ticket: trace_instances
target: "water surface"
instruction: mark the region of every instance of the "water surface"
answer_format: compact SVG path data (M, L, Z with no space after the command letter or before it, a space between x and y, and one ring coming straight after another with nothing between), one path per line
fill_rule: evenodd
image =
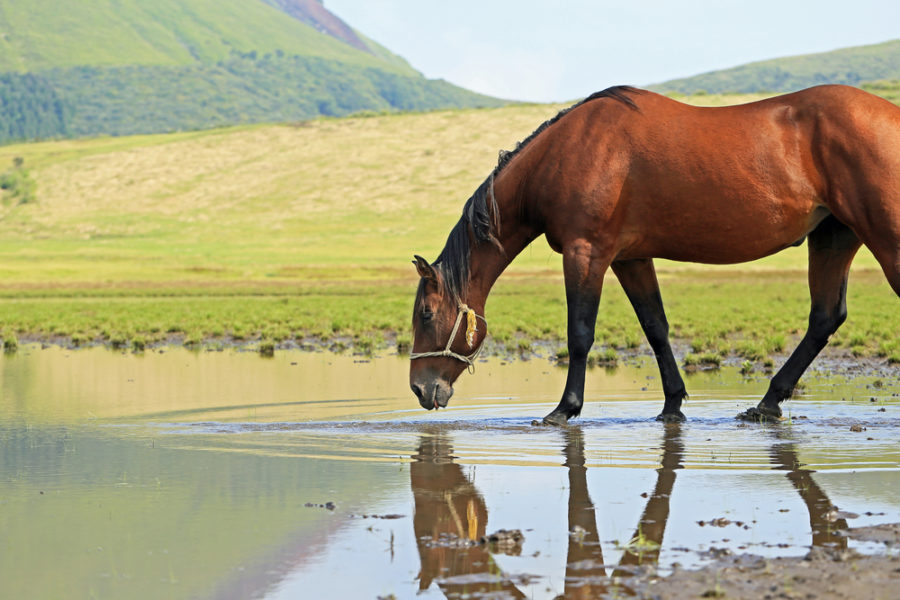
M900 458L897 379L809 376L803 395L785 405L786 422L772 426L737 422L733 415L758 401L768 384L764 376L744 378L732 368L688 377L687 424L667 427L653 421L663 402L655 367L647 361L589 372L586 408L574 426L558 429L530 425L556 405L566 372L545 360L481 362L474 375L464 375L447 411L425 412L406 387L408 362L395 356L371 360L328 354L278 352L273 360L234 351L194 353L178 349L135 355L104 350L26 349L0 359L0 597L58 598L265 598L374 597L423 598L500 596L546 598L594 587L637 564L698 566L722 549L773 556L803 555L814 545L877 550L839 535L846 527L900 521ZM508 547L478 544L479 539L500 529L520 529L525 539Z

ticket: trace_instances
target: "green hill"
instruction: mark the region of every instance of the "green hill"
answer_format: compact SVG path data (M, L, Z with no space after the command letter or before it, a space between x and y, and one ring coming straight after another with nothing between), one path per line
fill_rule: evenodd
M455 107L496 106L503 101L475 94L442 81L427 80L402 59L352 30L315 0L118 0L79 0L76 10L64 0L0 0L0 142L44 138L112 134L153 133L255 122L305 120L321 115L338 116L363 111L422 110Z
M259 0L121 0L113 3L106 0L78 0L77 9L64 0L0 0L0 21L5 31L0 39L0 71L37 71L62 67L87 66L165 65L211 64L227 58L234 52L282 53L338 60L352 64L394 70L411 76L417 73L409 67L387 62L368 52L363 52Z
M668 81L648 87L657 91L690 94L701 90L711 93L787 92L819 84L834 83L853 85L879 80L900 79L900 39L877 44L840 49L829 52L781 58L751 63L729 69L710 72L687 78Z

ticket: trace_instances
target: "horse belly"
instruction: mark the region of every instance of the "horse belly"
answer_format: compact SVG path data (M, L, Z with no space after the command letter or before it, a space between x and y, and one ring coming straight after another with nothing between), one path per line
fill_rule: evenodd
M752 261L775 253L799 242L830 213L827 209L811 201L745 201L737 204L725 202L704 204L696 210L684 210L668 219L646 220L641 230L631 237L637 243L620 253L620 258L629 258L631 254L681 261L714 264L732 264Z
M632 160L621 200L626 208L625 229L632 228L636 243L655 257L683 261L722 264L752 261L782 250L806 236L829 213L822 203L821 190L809 153L789 135L768 120L747 131L758 131L761 137L755 140L743 137L732 141L732 145L723 149L713 146L686 143L679 147L657 148L660 153L636 156Z

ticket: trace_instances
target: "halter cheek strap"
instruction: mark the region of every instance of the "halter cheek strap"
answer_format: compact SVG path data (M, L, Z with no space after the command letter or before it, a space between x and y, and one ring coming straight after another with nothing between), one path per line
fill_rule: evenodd
M438 351L419 353L410 353L410 360L422 358L435 357L450 357L461 361L467 364L470 373L474 373L474 361L480 353L483 347L483 344L472 353L468 355L461 355L451 350L451 347L457 335L464 316L467 320L466 339L470 347L474 344L474 335L477 330L477 323L476 319L481 319L487 325L486 319L467 306L466 304L460 303L458 307L459 311L453 328L446 346L444 350Z

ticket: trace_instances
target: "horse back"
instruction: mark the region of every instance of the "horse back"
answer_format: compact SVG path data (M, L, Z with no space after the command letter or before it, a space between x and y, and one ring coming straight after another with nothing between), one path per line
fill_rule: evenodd
M711 108L690 106L658 94L637 90L632 93L633 107L606 97L577 107L536 143L528 170L532 196L551 245L564 248L568 240L580 238L605 247L618 258L659 257L700 262L727 263L754 260L797 242L831 213L850 226L897 203L900 193L894 182L900 181L900 109L889 102L856 88L829 85L737 106Z

